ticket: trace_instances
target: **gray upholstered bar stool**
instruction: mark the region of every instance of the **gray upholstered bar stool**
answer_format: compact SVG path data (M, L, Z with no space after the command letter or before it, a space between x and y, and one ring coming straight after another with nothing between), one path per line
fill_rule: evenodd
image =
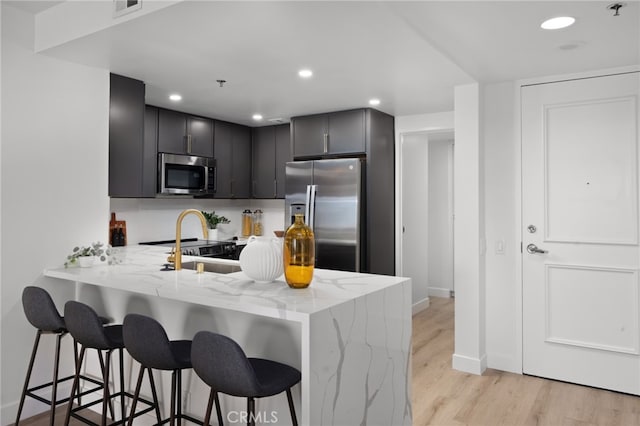
M49 293L42 288L34 286L26 286L22 294L22 303L26 318L37 330L24 385L20 400L15 425L19 425L21 413L27 396L37 400L50 406L50 426L54 424L56 406L66 402L70 398L57 399L57 389L59 383L73 379L74 374L63 378L58 378L61 339L68 333L64 319L59 313ZM56 346L53 370L53 378L51 382L29 387L30 380L40 340L42 334L51 334L56 336ZM82 395L90 393L101 388L101 382L83 375L83 379L99 386L84 391ZM51 387L51 396L49 400L36 392ZM77 361L77 350L74 342L74 360ZM107 322L106 318L102 320L103 322Z
M223 424L217 392L234 396L247 398L247 415L248 425L255 425L255 398L267 397L286 391L289 406L293 425L297 426L297 421L291 393L291 388L302 380L300 371L290 366L274 361L258 358L247 358L243 350L234 340L222 335L206 331L199 331L193 339L191 358L194 370L203 381L211 387L210 395L205 415L204 424L208 426L214 400L216 405L219 426Z
M162 325L153 318L137 314L127 314L123 322L123 334L125 346L132 357L141 364L133 399L129 424L131 426L145 371L147 370L153 396L158 424L170 423L171 425L180 424L183 418L194 423L202 425L202 422L182 412L181 401L182 389L182 370L191 368L191 340L178 340L170 341ZM171 402L170 417L164 420L161 419L158 405L157 394L153 377L153 369L172 372L171 391Z
M119 397L122 419L111 424L124 424L127 419L125 415L125 397L133 397L124 388L124 372L123 355L124 343L122 333L122 325L103 326L99 317L89 305L75 301L68 301L65 305L64 313L66 326L70 333L81 346L76 372L73 383L70 400L66 414L65 425L69 424L70 416L89 424L96 424L77 413L79 411L102 402L102 414L101 425L107 425L107 407L111 412L111 417L115 421L111 399ZM103 398L77 407L72 406L75 399L79 397L78 392L81 366L87 349L94 349L100 354L105 352L105 361L101 363L103 384ZM111 357L113 351L118 351L119 358L120 391L110 395L109 384ZM150 406L147 410L137 413L138 416L152 409ZM144 402L151 405L146 399Z

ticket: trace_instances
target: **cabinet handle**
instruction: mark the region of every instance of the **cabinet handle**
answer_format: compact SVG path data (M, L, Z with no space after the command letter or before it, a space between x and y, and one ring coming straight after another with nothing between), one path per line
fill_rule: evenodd
M218 183L217 174L217 167L218 166L214 167L214 194L217 193L217 181Z
M234 181L233 178L230 182L230 196L233 198L234 197L233 186Z
M189 134L187 136L187 153L190 154L192 153L192 136L193 135Z
M277 180L274 180L274 198L277 198Z
M326 153L328 152L328 135L329 134L325 133L323 135L323 152Z
M256 191L256 182L254 179L252 182L252 196L255 197Z

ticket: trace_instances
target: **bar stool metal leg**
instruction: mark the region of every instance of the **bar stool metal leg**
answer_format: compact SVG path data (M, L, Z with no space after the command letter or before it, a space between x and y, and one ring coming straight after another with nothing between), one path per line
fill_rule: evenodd
M175 404L178 422L182 419L182 379L181 370L177 370L173 373L176 375L177 388L177 392L175 396L174 395L175 400Z
M57 393L58 383L59 367L60 347L63 334L61 333L57 335L56 342L56 349L54 363L54 368L52 384L51 408L50 415L50 426L54 426L55 413L56 409L57 401Z
M294 405L291 392L291 388L288 388L286 392L290 411L292 419L292 425L294 426L298 426L297 418L296 417Z
M103 394L102 414L101 425L106 426L107 412L107 407L110 400L109 381L108 383L109 378L111 358L111 352L110 350L106 352L105 361L105 367L103 370L103 381L104 385Z
M153 401L155 405L155 410L158 423L161 423L161 416L159 407L159 403L156 390L155 383L153 376L153 372L152 369L148 368L148 372L149 378L152 394Z
M250 426L255 426L255 400L253 397L249 397L248 399L247 397L247 416L248 414L247 425Z
M130 411L128 426L132 426L133 420L133 415L135 412L136 407L144 375L145 367L141 366L140 370L136 384L134 395Z
M124 373L124 365L123 348L120 348L119 351L120 375L120 396L121 410L122 424L124 425L126 419L125 404L125 388L124 382L125 384Z
M162 422L157 395L155 384L153 377L152 370L149 368L141 366L137 381L135 390L130 411L128 426L132 426L138 401L140 397L140 392L144 375L145 370L148 372L149 380L151 388L153 400L153 404L157 420L157 424L161 424Z
M81 346L80 352L77 365L76 366L76 373L74 377L68 406L66 412L64 425L68 425L69 424L73 402L75 398L75 395L78 390L79 384L79 379L81 366L84 359L85 351L84 346Z
M37 330L34 344L30 360L24 385L18 409L15 425L18 426L26 395L36 355L39 344L40 339L42 332L41 330Z
M176 386L176 382L175 378L176 378L175 372L176 371L172 372L171 389L171 394L170 398L171 404L170 415L170 419L169 424L172 426L176 425L175 424L175 398Z

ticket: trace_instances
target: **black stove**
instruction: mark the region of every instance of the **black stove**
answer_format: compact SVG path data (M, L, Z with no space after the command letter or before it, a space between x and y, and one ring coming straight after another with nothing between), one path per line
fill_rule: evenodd
M183 255L196 256L215 258L237 259L238 255L235 241L224 241L200 240L195 238L181 239L181 251ZM172 248L175 247L175 240L164 240L162 241L141 242L140 245L153 245Z

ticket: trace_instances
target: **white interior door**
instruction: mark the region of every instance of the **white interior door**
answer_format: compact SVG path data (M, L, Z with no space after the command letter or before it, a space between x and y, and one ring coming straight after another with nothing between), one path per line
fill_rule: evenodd
M522 88L522 148L523 336L523 372L529 374L640 395L640 366L638 210L638 103L640 72L530 86Z

